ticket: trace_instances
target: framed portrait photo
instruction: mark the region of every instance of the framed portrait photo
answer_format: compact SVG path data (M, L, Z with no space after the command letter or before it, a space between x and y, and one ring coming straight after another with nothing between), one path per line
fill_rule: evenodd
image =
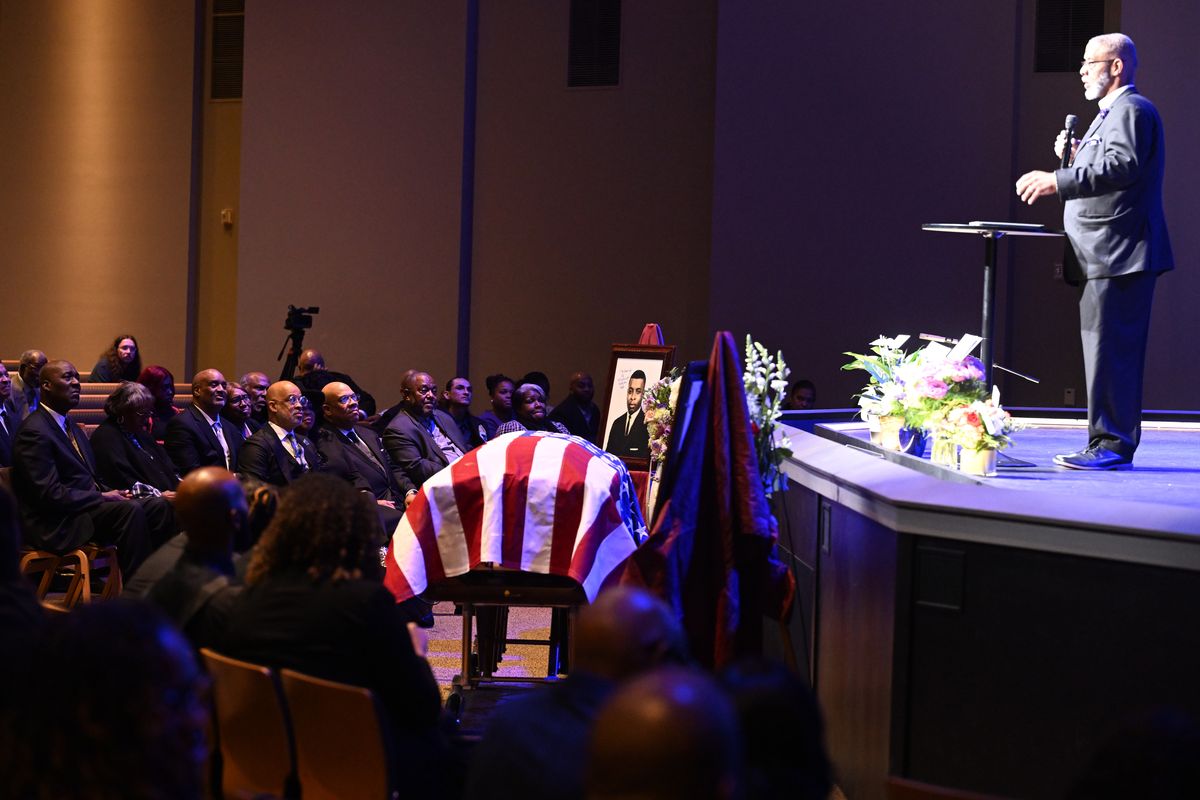
M649 469L649 436L642 407L642 401L646 389L658 381L672 369L675 351L675 346L627 345L613 345L606 403L603 407L604 423L601 429L603 449L621 458L632 469Z

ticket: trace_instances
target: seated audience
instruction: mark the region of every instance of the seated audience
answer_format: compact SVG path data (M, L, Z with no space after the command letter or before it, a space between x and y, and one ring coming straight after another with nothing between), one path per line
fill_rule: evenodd
M35 655L38 666L25 686L31 709L22 730L25 746L19 775L5 774L3 780L12 797L62 798L71 797L134 800L201 800L208 752L209 707L207 681L185 639L154 608L126 600L81 605L70 613L52 616Z
M131 575L149 552L176 533L173 510L165 499L156 497L132 499L127 491L105 488L98 480L94 455L87 436L66 415L79 403L80 387L78 372L69 361L50 361L41 371L41 405L22 423L14 443L12 481L19 503L28 544L58 553L65 553L89 542L117 546L122 575Z
M318 350L309 348L303 351L298 360L295 382L303 392L322 392L326 384L333 382L348 384L359 397L360 410L366 418L376 414L376 402L372 395L365 391L349 376L343 373L328 370L323 356Z
M117 337L108 350L103 353L87 378L87 382L105 382L136 381L142 369L140 350L134 336L124 334Z
M226 403L221 412L222 417L227 420L242 434L244 439L249 437L262 426L251 418L252 408L252 402L248 393L238 382L228 383Z
M338 475L362 491L370 494L376 500L385 534L391 534L415 492L408 499L393 475L390 458L378 434L367 425L359 422L357 395L347 383L333 382L326 385L323 391L323 421L318 427L314 441L320 455L323 471Z
M282 493L279 508L253 553L241 599L234 610L222 652L237 658L369 688L379 699L391 731L408 796L422 797L436 786L441 770L437 760L440 693L428 663L415 650L407 618L383 583L378 550L383 542L370 501L338 477L318 473L304 476Z
M297 386L289 381L280 381L271 385L267 391L268 422L242 444L239 461L240 474L274 486L286 486L320 464L320 457L313 443L306 437L295 432L302 419L301 394Z
M594 383L591 375L585 372L576 372L570 377L569 394L549 415L551 420L563 424L571 434L595 443L597 439L601 418L600 410L594 402Z
M664 667L637 677L617 689L599 711L592 733L585 781L586 797L596 800L637 797L641 800L723 800L742 797L742 772L738 722L731 703L708 674L677 667Z
M464 454L469 449L452 417L436 408L437 388L433 378L427 373L409 369L402 378L401 401L382 416L378 424L383 426L382 439L392 463L393 474L398 485L407 492L418 489L426 479L439 471Z
M266 423L266 392L271 382L269 377L264 373L256 371L251 371L241 376L238 382L251 397L251 418L261 426Z
M745 796L767 800L826 800L832 788L831 766L825 747L822 717L814 694L801 678L782 664L759 658L738 660L723 669L717 679L733 701L740 724L746 773Z
M219 466L233 471L237 470L238 455L244 439L241 430L234 426L221 424L221 412L227 400L227 384L223 374L213 368L196 373L192 382L192 405L169 421L164 444L180 475L184 476L202 466Z
M570 433L562 423L547 419L544 391L538 384L527 383L520 386L513 395L514 419L497 427L496 435L500 436L508 433L524 431L546 431L565 434Z
M453 418L459 429L463 440L472 448L479 446L488 440L486 428L481 420L470 413L470 405L473 397L471 384L467 378L456 376L450 380L442 393L440 407Z
M793 382L789 387L782 403L783 410L807 410L813 408L815 403L815 386L811 380L800 379Z
M489 394L491 407L479 416L484 425L489 440L494 438L496 429L505 422L509 421L513 418L512 403L512 395L514 387L514 383L512 379L500 373L487 376L485 384Z
M218 467L202 467L192 472L180 483L176 503L176 512L186 539L182 552L172 568L147 589L146 600L160 609L184 634L195 648L208 647L219 648L229 621L231 609L241 591L240 581L235 578L233 551L235 540L244 537L248 521L248 507L242 487L233 473Z
M602 592L593 604L582 609L574 633L575 644L574 663L570 674L562 681L505 702L492 715L471 760L464 796L530 800L541 798L582 798L588 739L592 724L601 705L619 683L665 663L683 664L686 659L685 635L669 606L642 589L619 587Z
M13 394L12 383L8 370L4 365L0 363L0 467L11 466L12 438L15 433L21 418L12 399Z
M154 399L147 387L135 382L124 382L107 398L104 409L107 418L93 431L90 442L96 457L98 477L101 483L112 488L133 490L138 483L151 487L168 498L172 498L179 481L174 464L163 447L157 443L147 430L147 424L151 416Z
M40 350L27 350L21 354L17 376L11 376L14 389L12 400L21 420L31 412L37 409L39 403L40 389L40 372L47 362L47 356Z
M161 442L165 440L167 423L182 410L173 405L176 392L173 374L164 367L156 365L144 367L136 381L148 389L153 397L152 434L154 439Z

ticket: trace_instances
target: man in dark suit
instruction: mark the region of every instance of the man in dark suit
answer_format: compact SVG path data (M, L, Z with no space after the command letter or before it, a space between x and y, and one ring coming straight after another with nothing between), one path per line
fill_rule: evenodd
M67 416L79 404L80 384L77 369L68 361L51 361L41 370L41 405L19 427L13 446L13 489L19 500L26 535L30 544L61 554L91 542L116 545L122 574L131 575L150 551L176 533L174 514L168 501L158 497L132 499L127 491L109 490L97 481L95 459L87 437Z
M605 448L610 453L621 457L649 458L649 436L645 421L642 403L646 382L646 376L643 370L635 370L630 376L627 385L627 412L616 419L610 428Z
M24 352L21 356L16 377L11 376L13 387L12 403L21 420L38 407L40 391L40 372L47 362L47 358L44 352L30 349Z
M437 385L428 373L409 370L402 378L401 402L382 416L379 422L384 425L382 440L392 463L392 471L397 483L407 493L416 491L426 479L438 472L470 449L451 416L436 408Z
M222 421L221 412L226 403L228 389L224 375L215 369L207 369L196 374L192 383L193 405L171 418L167 425L164 446L181 477L202 466L218 466L234 471L237 467L237 458L243 439L242 431L236 426Z
M1017 192L1026 203L1056 194L1065 201L1064 224L1069 243L1064 274L1069 282L1080 286L1081 335L1088 396L1089 444L1079 452L1055 456L1055 465L1086 470L1130 468L1139 442L1144 362L1153 292L1157 276L1175 266L1163 212L1164 139L1162 122L1155 107L1132 84L1138 61L1133 41L1122 34L1104 34L1088 41L1080 71L1086 99L1099 101L1100 113L1080 141L1067 142L1064 131L1055 145L1060 159L1070 146L1070 166L1051 172L1031 171L1017 181Z
M4 365L0 363L0 467L11 466L12 448L12 438L21 419L12 401L12 382L7 369Z
M549 419L563 424L571 434L585 439L591 443L596 441L601 419L600 410L593 401L594 395L594 383L591 375L585 372L576 372L571 376L568 396L550 412Z
M261 427L261 423L251 419L252 407L252 401L249 395L241 385L231 381L228 385L226 403L221 413L222 417L233 425L242 435L244 439L248 438Z
M291 381L280 381L271 385L266 392L267 406L267 423L243 443L239 456L239 469L242 474L276 486L285 486L311 470L316 469L320 463L320 455L311 441L302 435L295 434L294 430L302 419L301 396L299 388Z
M403 515L406 493L397 483L392 473L391 462L378 434L368 426L358 422L358 396L348 384L334 381L323 388L323 421L315 433L315 444L319 453L323 471L339 475L376 500L385 531L390 534Z

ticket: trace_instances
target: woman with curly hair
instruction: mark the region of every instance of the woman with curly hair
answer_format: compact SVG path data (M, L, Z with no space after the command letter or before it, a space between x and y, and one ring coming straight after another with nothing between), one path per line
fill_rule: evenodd
M440 711L440 694L429 665L414 647L408 616L383 584L379 553L383 541L372 498L335 476L309 472L282 490L276 512L251 556L241 600L234 610L222 652L246 661L300 672L371 689L382 703L396 748L394 753L399 762L416 767L425 759L441 758L437 727ZM403 773L406 791L435 784L440 770L431 766Z
M140 349L133 335L121 334L115 338L113 344L102 354L92 370L86 382L103 382L137 381L142 368Z
M153 397L152 429L151 433L154 439L161 442L165 439L166 426L170 419L183 410L172 405L176 393L173 375L167 368L157 365L150 365L141 370L136 381L146 387Z

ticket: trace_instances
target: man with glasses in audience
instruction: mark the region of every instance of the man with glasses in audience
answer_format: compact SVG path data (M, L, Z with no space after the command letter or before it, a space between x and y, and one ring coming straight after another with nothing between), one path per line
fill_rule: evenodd
M243 387L250 397L251 401L251 418L260 425L265 424L267 418L266 401L266 392L271 382L269 377L264 372L252 371L243 375L238 382Z
M301 395L299 388L291 381L280 381L271 385L266 392L267 406L267 423L244 442L239 459L239 470L242 474L276 486L286 486L320 465L320 456L312 442L305 436L296 434L295 430L302 418Z
M232 381L228 385L226 404L221 413L223 418L228 421L242 433L244 439L249 437L262 426L251 418L253 406L249 395L241 385Z

